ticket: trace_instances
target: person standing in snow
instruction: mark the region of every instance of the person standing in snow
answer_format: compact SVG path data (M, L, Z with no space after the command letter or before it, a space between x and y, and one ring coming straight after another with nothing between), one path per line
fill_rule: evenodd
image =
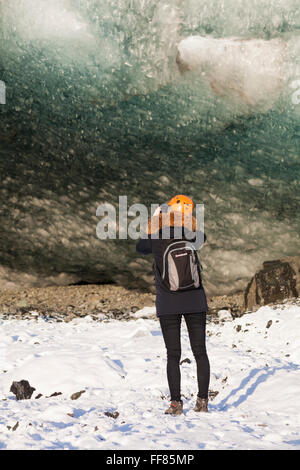
M206 296L201 279L201 266L198 259L197 251L206 240L206 235L198 230L196 226L196 219L192 213L194 206L193 202L189 197L182 195L177 195L166 204L160 207L148 221L147 237L140 239L135 247L138 252L145 255L152 253L154 260L154 273L156 292L156 312L159 320L167 352L167 376L170 392L171 402L165 414L180 415L183 410L183 403L181 399L180 386L181 381L180 368L181 347L180 334L181 321L184 316L188 331L191 347L197 366L198 393L194 411L203 412L208 412L208 391L210 375L210 366L205 344L206 314L208 308Z

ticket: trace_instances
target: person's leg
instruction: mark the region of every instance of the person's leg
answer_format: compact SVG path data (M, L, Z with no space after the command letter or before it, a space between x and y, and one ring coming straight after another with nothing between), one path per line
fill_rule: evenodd
M201 398L208 398L208 391L210 376L210 366L207 354L205 341L206 337L205 331L206 327L206 313L196 313L194 314L186 314L184 315L189 335L191 346L191 348L195 358L197 366L198 393L197 396Z
M180 329L181 323L181 314L171 314L169 315L164 315L159 317L160 323L165 344L167 351L167 377L172 401L180 401L180 369L179 365L181 354Z

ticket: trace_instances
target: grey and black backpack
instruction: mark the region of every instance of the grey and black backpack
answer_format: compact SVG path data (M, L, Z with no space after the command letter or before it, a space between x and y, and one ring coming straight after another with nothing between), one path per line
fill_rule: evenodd
M170 240L165 240L163 251L163 271L161 274L161 278L162 282L167 289L171 291L178 291L199 288L201 284L201 275L202 267L199 261L196 249L192 243L186 240L180 240L172 239Z

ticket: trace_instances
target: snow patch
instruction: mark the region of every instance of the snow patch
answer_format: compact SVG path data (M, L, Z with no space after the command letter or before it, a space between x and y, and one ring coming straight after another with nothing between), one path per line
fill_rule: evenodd
M67 323L54 323L41 320L1 320L0 339L1 350L0 373L1 447L9 449L190 449L300 449L300 407L298 398L300 389L300 353L299 348L300 306L286 305L274 307L266 306L231 321L207 323L207 347L211 368L210 392L215 398L209 402L209 414L201 417L193 411L197 390L195 361L191 352L186 324L182 321L182 358L188 357L192 362L181 365L182 396L184 405L184 414L177 418L164 415L169 395L166 373L166 351L158 319L140 319L126 322L114 320L107 322L94 322L84 319ZM9 389L13 380L27 380L36 390L31 400L17 401ZM77 400L70 400L71 393L86 390ZM62 392L61 396L45 398L55 392ZM144 312L153 313L154 309L145 308ZM34 399L38 393L44 394L40 399ZM116 419L109 417L114 412Z

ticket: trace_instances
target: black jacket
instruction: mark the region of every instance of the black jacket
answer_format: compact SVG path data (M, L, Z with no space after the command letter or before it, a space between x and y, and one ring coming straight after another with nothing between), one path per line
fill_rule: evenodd
M162 229L160 229L158 235L160 238L153 238L150 233L147 238L140 239L136 246L136 250L140 253L146 255L152 253L155 260L155 271L156 301L156 312L158 316L166 314L173 314L196 313L207 312L208 308L206 296L202 283L200 284L199 288L187 291L173 292L168 290L162 283L160 273L162 273L163 267L163 262L162 257L163 253L161 235L162 237ZM196 240L206 240L205 234L197 231L195 239L188 239L192 242ZM170 238L174 238L174 227L170 227ZM182 238L184 238L183 228L182 230ZM195 248L200 249L199 242L197 247Z

